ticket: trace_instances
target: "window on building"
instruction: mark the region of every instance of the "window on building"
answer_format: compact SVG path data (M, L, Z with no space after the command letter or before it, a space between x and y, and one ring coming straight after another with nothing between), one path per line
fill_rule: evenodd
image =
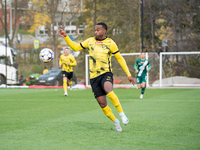
M72 30L72 34L76 34L76 30Z
M67 30L65 31L67 35L68 34L70 33L70 30Z
M79 30L79 34L83 34L84 30Z
M39 30L39 34L44 34L44 31L43 30Z
M45 34L48 34L48 30L45 30Z
M54 22L54 26L57 26L57 22Z

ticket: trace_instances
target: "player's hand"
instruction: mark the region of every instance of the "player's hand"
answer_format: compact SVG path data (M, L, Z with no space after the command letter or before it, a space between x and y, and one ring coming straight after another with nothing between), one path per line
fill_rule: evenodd
M135 72L138 73L140 71L138 70Z
M59 65L60 69L62 66L63 65Z
M67 36L65 32L66 31L64 31L61 29L59 29L58 34L59 32L59 36L61 36L63 38Z
M67 61L67 65L70 65L69 61L68 63Z
M146 68L147 72L149 71L148 67Z
M134 78L133 80L132 76L129 76L128 79L130 82L131 83L134 85L135 83Z

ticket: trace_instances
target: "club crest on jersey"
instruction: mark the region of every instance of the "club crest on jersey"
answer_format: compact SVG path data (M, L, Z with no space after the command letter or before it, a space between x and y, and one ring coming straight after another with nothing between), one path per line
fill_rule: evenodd
M95 44L103 44L103 42L96 41Z

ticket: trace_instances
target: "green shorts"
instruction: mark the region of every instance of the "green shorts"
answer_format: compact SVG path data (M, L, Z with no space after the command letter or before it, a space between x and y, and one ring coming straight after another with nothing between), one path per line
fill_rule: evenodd
M142 76L138 77L137 75L137 84L142 84L140 83L145 82L146 84L147 76Z

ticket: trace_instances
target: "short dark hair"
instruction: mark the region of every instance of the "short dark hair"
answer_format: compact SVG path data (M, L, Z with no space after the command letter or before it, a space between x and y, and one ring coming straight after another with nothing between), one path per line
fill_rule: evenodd
M142 51L141 54L143 53L147 53L144 51Z
M104 22L100 22L95 25L102 25L105 30L107 31L107 26Z

